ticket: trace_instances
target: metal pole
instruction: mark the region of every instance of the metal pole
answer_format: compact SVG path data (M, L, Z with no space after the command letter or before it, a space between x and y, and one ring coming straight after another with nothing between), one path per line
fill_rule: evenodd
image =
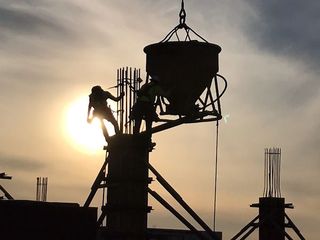
M38 194L39 190L39 177L37 177L36 190L36 201L39 201L39 196L38 198L39 192Z
M131 109L132 105L132 81L133 83L132 78L132 68L130 68L129 86L129 101L128 116L130 116ZM128 121L128 132L129 134L133 133L131 131L131 121L128 117L127 121Z
M7 192L5 188L1 185L0 186L0 190L4 193L6 198L10 200L11 200L15 199L8 193L10 192Z
M304 236L301 234L299 230L292 221L286 213L285 212L285 217L286 217L289 223L289 225L295 232L299 237L301 240L305 240Z
M106 157L105 161L100 170L91 188L91 191L85 203L84 202L84 207L89 207L90 204L99 187L102 180L104 179L105 175L105 170L108 163L108 158Z
M151 195L161 204L167 209L176 217L187 227L201 239L206 239L197 229L180 214L166 201L157 193L149 188L148 189L148 193Z
M240 233L237 233L233 238L232 236L231 240L235 240L239 237L251 227L255 226L254 225L254 222L259 219L259 215L257 216L251 221L243 228L238 232Z
M119 89L120 91L119 80L119 69L117 69L117 97L119 97L120 93ZM117 116L116 114L117 118L117 122L119 123L119 105L120 101L118 101L117 104ZM121 125L120 128L121 130Z
M149 162L148 165L149 168L156 177L159 182L176 200L194 219L194 220L198 222L201 227L211 236L215 239L217 240L217 238L214 233L206 223L194 212L182 198L173 188L152 166Z
M266 150L265 148L264 155L264 184L263 193L263 197L266 197Z
M259 226L255 225L254 226L239 240L243 240L247 238L247 237Z
M124 112L124 98L121 98L120 102L121 104L121 120L120 118L121 126L121 133L125 132L123 130L123 126L124 120L123 122ZM120 76L121 84L121 92L124 92L124 68L122 68L121 71L121 78Z
M44 186L43 197L43 201L46 202L47 200L47 191L48 179L46 176L44 179Z
M128 67L126 67L125 76L125 122L124 120L125 126L125 133L128 133L127 118L128 120Z

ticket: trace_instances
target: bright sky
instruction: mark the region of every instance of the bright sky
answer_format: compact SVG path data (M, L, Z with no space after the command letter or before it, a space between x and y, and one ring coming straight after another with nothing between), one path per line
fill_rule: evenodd
M146 45L160 41L178 22L180 0L107 0L80 1L76 0L30 0L20 1L0 0L0 109L1 113L0 150L0 170L14 176L12 181L0 181L17 199L35 199L36 176L49 177L48 200L84 203L92 183L104 159L104 152L100 150L86 150L77 139L82 139L87 130L85 115L88 94L93 85L99 84L106 88L115 84L116 69L125 66L139 67L145 72L145 55L142 50ZM266 147L282 147L282 193L288 202L294 202L295 210L288 210L289 215L307 239L314 240L318 239L320 189L319 184L320 156L319 65L320 59L319 18L320 2L315 0L306 1L292 0L275 1L249 0L185 0L187 24L209 41L221 45L220 64L220 73L229 80L229 88L222 100L222 113L231 115L226 123L221 122L220 129L217 230L223 231L224 239L229 239L258 214L255 209L248 208L251 203L257 202L263 191L263 154ZM151 155L151 162L185 199L208 223L212 225L213 166L214 160L214 123L181 126L155 135L156 149ZM150 199L150 204L155 209L149 217L150 226L179 228L183 227L167 211ZM101 149L101 136L98 132L92 138L93 148ZM160 191L160 187L153 183L151 187Z

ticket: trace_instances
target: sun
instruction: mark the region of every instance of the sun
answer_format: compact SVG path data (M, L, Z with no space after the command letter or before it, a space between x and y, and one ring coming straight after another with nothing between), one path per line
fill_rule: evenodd
M82 96L70 103L66 109L65 116L65 132L69 142L75 147L79 150L89 153L94 153L102 150L105 145L107 144L103 136L99 120L95 118L91 124L87 123L88 96ZM110 135L114 135L114 130L111 124L107 122L104 122Z

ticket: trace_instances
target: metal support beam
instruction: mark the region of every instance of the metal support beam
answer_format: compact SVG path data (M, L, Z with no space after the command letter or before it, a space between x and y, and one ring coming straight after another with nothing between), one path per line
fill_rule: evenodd
M258 225L253 225L253 227L239 240L244 240L245 239L253 232L254 232L255 229L258 228Z
M8 179L8 180L12 179L12 176L5 175L7 174L4 172L2 173L0 173L0 179Z
M93 199L97 191L98 190L101 183L105 176L105 170L108 163L108 158L106 157L105 161L100 170L91 188L91 191L85 203L84 202L84 207L89 207L89 206Z
M4 193L6 198L10 200L14 200L14 198L8 193L10 192L7 192L5 188L1 185L0 186L0 190Z
M259 215L258 215L243 228L233 237L232 236L231 240L235 240L239 238L243 233L247 231L250 227L254 227L254 222L259 219ZM256 228L255 226L254 230Z
M220 115L216 116L215 115L215 113L210 111L204 111L206 112L201 112L194 116L185 116L175 120L168 121L168 122L152 128L151 132L154 133L155 133L169 129L186 123L195 123L200 122L215 121L222 119L222 116ZM215 116L214 118L207 119L203 119L204 117L208 117L206 116Z
M304 236L303 236L299 230L289 217L285 212L285 218L287 218L289 225L290 229L291 227L299 237L301 240L305 240Z
M218 240L215 234L214 233L206 223L196 214L182 198L166 180L157 172L155 168L152 167L150 163L148 163L149 168L153 174L154 174L161 185L170 193L172 197L174 197L177 202L187 211L200 226L210 235L213 239Z
M157 193L149 188L148 189L148 193L152 196L161 204L167 209L176 217L187 227L201 239L203 240L207 240L197 229L180 214L166 201Z

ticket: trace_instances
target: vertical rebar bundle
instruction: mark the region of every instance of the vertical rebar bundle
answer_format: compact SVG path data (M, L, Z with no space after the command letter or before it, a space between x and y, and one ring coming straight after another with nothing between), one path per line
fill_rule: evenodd
M117 120L119 124L121 133L132 134L133 130L133 125L130 119L130 111L137 98L137 92L140 88L142 80L140 77L140 69L132 68L125 67L117 70L117 97L124 91L125 95L117 104Z
M48 178L46 177L37 177L37 184L36 197L36 201L41 201L46 202L47 200L47 194Z
M293 239L286 230L288 228L293 230L299 238L301 240L305 240L304 237L286 213L284 209L289 208L293 209L293 203L285 203L285 198L281 197L280 184L281 148L266 148L264 155L264 186L263 197L259 197L259 203L252 204L249 206L259 208L259 215L257 216L236 234L231 240L242 240L246 239L257 229L259 229L259 240L293 240Z
M263 196L272 198L273 197L277 198L281 197L280 182L280 177L281 155L281 149L279 148L267 148L265 149L264 170L264 189Z

